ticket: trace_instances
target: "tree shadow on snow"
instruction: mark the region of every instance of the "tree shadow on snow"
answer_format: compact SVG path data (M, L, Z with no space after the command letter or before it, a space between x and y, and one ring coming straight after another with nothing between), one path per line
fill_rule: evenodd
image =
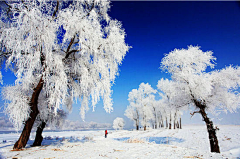
M114 140L121 141L125 141L130 139L130 137L123 137L121 138L113 138Z
M172 137L147 137L146 140L151 143L151 142L155 142L157 144L171 144L175 142L180 143L184 142L184 139Z
M0 149L11 146L13 147L14 144L13 143L11 144L5 145L0 147ZM1 155L0 154L0 159L1 159Z
M73 136L67 137L56 137L46 136L45 138L44 136L41 146L47 146L51 145L56 146L58 147L63 145L63 144L67 142L70 143L75 143L80 142L82 143L92 141L92 139L88 137L83 136L82 138L77 137ZM34 140L29 140L26 147L27 148L31 147L32 143L33 145Z
M147 142L153 143L154 142L156 144L171 144L175 142L180 143L184 142L184 139L171 137L147 137L143 138L140 138L146 141ZM121 141L123 142L128 140L131 138L129 137L124 137L120 138L114 138L114 140Z

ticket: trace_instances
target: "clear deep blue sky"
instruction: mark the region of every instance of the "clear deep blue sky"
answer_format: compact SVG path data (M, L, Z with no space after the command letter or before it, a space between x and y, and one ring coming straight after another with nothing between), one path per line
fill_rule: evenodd
M153 86L156 90L157 81L161 78L170 77L159 69L160 62L166 52L168 53L176 48L187 48L188 45L199 45L203 51L212 50L217 60L216 70L222 68L230 64L235 65L239 65L240 61L240 4L237 2L194 2L190 1L182 2L164 2L160 1L148 2L142 1L138 2L134 1L130 2L124 1L113 1L111 9L109 13L110 17L121 21L127 35L126 41L132 48L127 54L120 68L120 74L117 78L113 87L113 103L114 110L111 114L105 113L101 101L97 106L95 112L89 111L86 115L86 121L105 122L112 123L116 117L123 117L127 123L127 128L133 125L123 114L128 104L128 93L133 89L137 88L141 82L147 82ZM240 116L237 112L233 114L222 115L218 116L224 120L213 119L215 123L230 124L240 124ZM189 112L185 112L183 119L183 124L187 124L202 123L200 116L197 116L190 119ZM79 113L79 105L74 104L73 112L69 115L68 119L73 120L81 120ZM4 73L4 79L7 83L8 74Z

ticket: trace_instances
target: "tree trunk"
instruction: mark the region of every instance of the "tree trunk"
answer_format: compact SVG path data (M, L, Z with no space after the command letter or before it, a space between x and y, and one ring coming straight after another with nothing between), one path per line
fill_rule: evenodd
M144 126L144 131L146 131L146 126Z
M136 124L136 130L139 130L139 125Z
M139 124L137 123L139 123L138 120L139 119L133 119L135 120L136 130L139 130Z
M155 107L153 107L155 120L153 124L153 129L157 129L157 119L158 121L157 116L157 112Z
M139 115L137 109L136 110L137 117L136 120L136 130L139 130Z
M35 140L32 146L41 146L42 141L43 139L42 134L44 127L45 129L46 123L47 122L41 121L41 123L38 127L36 133Z
M170 113L170 118L169 125L169 129L171 129L171 115Z
M176 129L176 123L174 119L174 129Z
M43 86L43 81L42 76L38 84L34 90L32 95L31 100L29 104L30 108L31 111L30 116L26 122L22 132L21 135L18 140L14 145L13 149L21 149L25 147L27 143L28 142L32 127L37 116L39 112L37 105L38 103L38 98Z
M166 119L166 128L168 128L167 116Z
M182 129L181 118L180 119L180 129Z
M213 125L213 122L208 118L205 110L206 106L194 99L194 102L196 106L200 109L199 113L201 114L206 124L208 133L209 134L209 138L210 144L211 152L220 153L220 149L218 144L218 140L216 134L216 130Z

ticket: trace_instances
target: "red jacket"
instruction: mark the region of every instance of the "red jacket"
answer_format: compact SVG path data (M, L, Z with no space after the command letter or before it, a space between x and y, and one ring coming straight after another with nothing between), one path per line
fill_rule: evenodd
M107 130L105 130L105 135L108 134Z

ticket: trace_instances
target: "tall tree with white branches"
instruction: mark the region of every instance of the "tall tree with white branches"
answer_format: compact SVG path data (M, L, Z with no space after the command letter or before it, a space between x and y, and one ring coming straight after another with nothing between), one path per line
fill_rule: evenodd
M138 102L138 100L139 94L137 89L133 89L130 93L129 91L128 97L129 105L125 111L124 115L130 119L134 121L134 126L136 126L136 130L139 130L140 118L140 106Z
M73 100L79 100L81 104L80 113L84 120L85 112L89 110L88 103L91 98L93 109L101 97L103 98L104 108L107 112L112 112L111 87L118 72L118 68L129 48L125 43L125 33L120 22L109 17L107 13L110 7L109 1L104 1L78 0L69 2L67 1L47 1L27 0L25 1L12 1L6 2L9 22L8 25L1 25L0 35L1 53L1 58L5 60L6 68L11 68L17 78L14 85L22 90L18 98L14 98L15 94L9 94L5 97L10 101L6 108L11 120L19 127L24 122L24 127L21 135L18 141L14 144L14 149L20 149L25 147L35 120L39 112L38 102L40 94L47 97L47 105L43 109L52 109L56 114L59 109L65 106L71 108Z
M167 79L160 79L158 82L157 86L160 92L159 93L160 97L161 95L161 105L163 106L165 114L166 122L168 121L168 125L167 123L166 126L167 128L168 126L170 130L172 127L172 121L173 121L177 120L175 118L177 114L182 114L180 113L183 109L187 109L183 106L187 105L189 99L185 98L182 98L182 96L180 96L179 97L178 92L182 90L180 88L179 90L180 86L182 86L177 83ZM175 125L174 123L173 126Z
M153 89L150 84L146 83L141 83L138 89L134 89L130 92L129 93L129 97L128 99L130 104L126 110L125 113L126 116L131 119L135 121L136 125L136 129L138 130L139 121L144 128L145 131L148 123L149 125L150 120L154 118L153 111L153 107L152 105L155 100L155 96L153 94L157 93L155 92L157 91Z
M197 46L189 46L188 49L176 49L165 55L161 62L161 68L171 74L172 81L171 85L171 89L166 86L170 82L167 80L163 80L159 82L159 88L165 92L171 92L171 99L175 104L176 106L181 107L193 105L197 110L191 114L199 113L202 116L203 120L206 124L209 137L210 147L212 152L220 153L220 149L218 144L218 140L216 134L216 129L213 124L212 120L208 116L207 111L213 111L217 108L232 112L236 110L240 103L238 89L240 85L240 67L229 66L220 70L214 70L210 72L206 71L207 67L214 68L216 58L212 56L213 52L209 51L204 52Z
M152 94L155 94L157 91L151 87L151 85L147 83L141 83L139 86L138 90L140 94L139 98L138 100L141 107L140 106L141 110L140 112L141 120L140 120L142 127L143 125L144 130L146 130L147 124L148 124L150 120L154 118L153 115L152 105L152 101L155 100L155 96Z

